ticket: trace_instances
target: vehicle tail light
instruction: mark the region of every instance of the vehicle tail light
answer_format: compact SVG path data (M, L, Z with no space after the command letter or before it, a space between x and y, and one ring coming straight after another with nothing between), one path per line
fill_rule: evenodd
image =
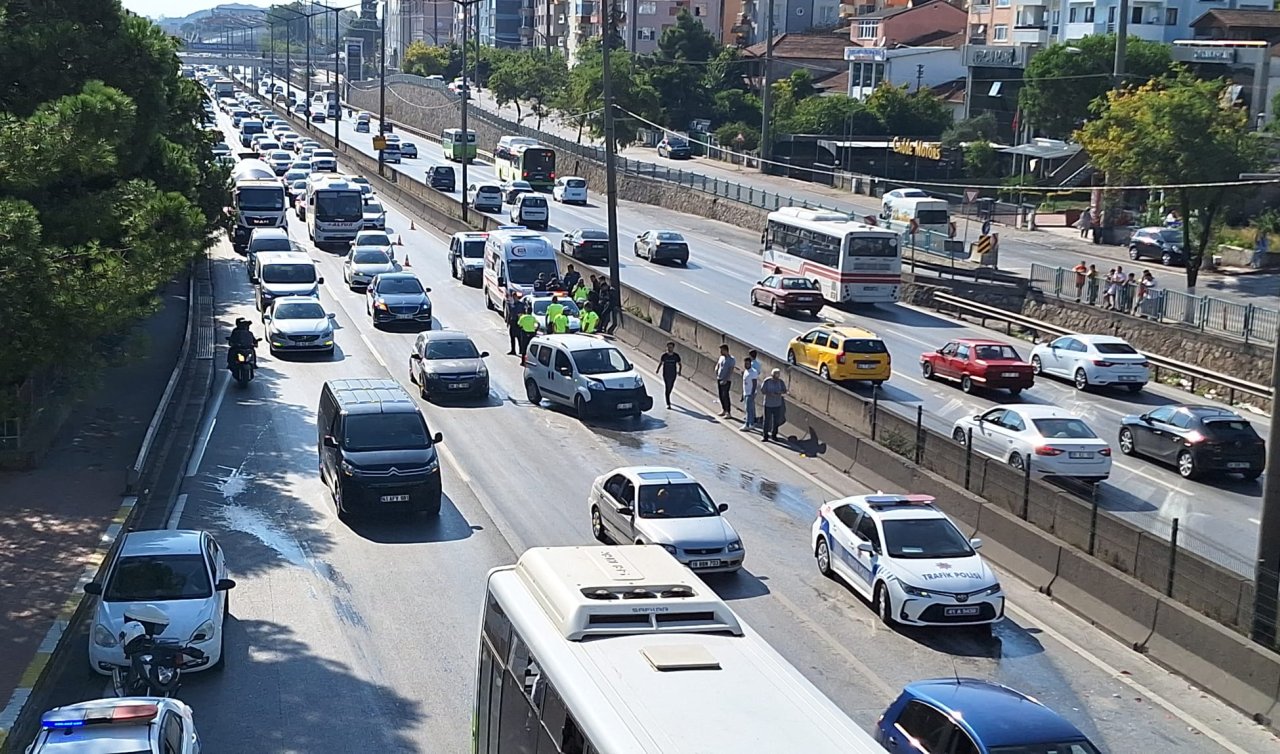
M846 360L846 354L842 353L838 354L836 359L838 364L844 364Z
M1036 455L1047 456L1055 456L1060 455L1065 451L1051 446L1037 446L1035 450Z
M1109 457L1112 455L1112 451L1110 447L1105 447L1098 451L1101 456Z
M1091 361L1095 366L1100 367L1111 367L1115 365L1111 362L1095 359Z
M1203 434L1198 431L1193 430L1184 437L1185 442L1189 445L1203 442L1207 439Z
M525 171L523 172L522 173L522 177L527 178L529 175L530 174L526 171Z
M551 171L550 173L550 177L553 181L555 179L556 175L557 174L553 171Z
M1139 366L1143 368L1148 368L1149 366L1149 362L1145 361L1141 361L1136 365Z

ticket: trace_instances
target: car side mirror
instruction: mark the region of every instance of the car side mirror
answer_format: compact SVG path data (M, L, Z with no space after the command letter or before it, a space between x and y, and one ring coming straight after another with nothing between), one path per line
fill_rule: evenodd
M974 421L981 423L985 421L985 418L981 415L976 415L973 417Z
M942 348L938 348L937 350L936 348L936 353L941 354L943 354L944 349Z
M323 446L330 448L338 448L338 444L335 437L331 435L325 435L323 439Z
M432 290L432 289L428 287L429 288L424 288L424 292L426 293L430 293Z
M634 509L628 506L624 506L618 509L618 514L626 516L630 516L634 515Z
M557 367L557 371L561 374L569 377L572 373L572 369L567 366Z
M225 578L218 581L215 586L215 591L228 591L236 587L237 583L234 579Z
M487 358L490 354L486 351L482 351L480 354L480 358Z
M443 434L440 432L436 432L432 437L433 443L438 444L443 442Z
M336 313L332 312L328 312L330 313L327 313L327 318L332 321L336 321Z
M720 503L717 507L718 512L722 513L727 512L729 506L725 503Z
M317 278L317 284L321 284L320 285L324 284L324 280L323 276Z
M1142 422L1149 424L1153 421L1152 420L1149 414L1143 414L1139 417Z
M422 361L422 354L415 352L410 354L410 359L416 361Z
M980 538L972 538L969 540L971 547L975 550L980 549L983 545L983 540Z
M101 583L97 582L90 582L83 585L83 590L86 594L93 595L101 595L103 591L103 587Z
M866 542L860 542L856 548L859 552L870 554L874 554L875 549L872 543Z
M502 286L506 284L505 278L503 276L499 275L497 278L497 285Z

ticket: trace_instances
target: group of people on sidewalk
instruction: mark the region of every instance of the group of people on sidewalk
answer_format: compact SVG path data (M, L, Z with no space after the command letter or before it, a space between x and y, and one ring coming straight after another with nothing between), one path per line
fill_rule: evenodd
M785 419L785 397L788 391L786 382L781 378L781 369L773 368L767 378L761 379L757 350L750 350L744 359L741 380L741 398L745 413L742 431L753 431L758 425L762 431L762 441L778 441L778 432ZM732 420L731 399L736 361L727 344L722 344L715 369L716 387L721 409L717 417ZM682 362L673 342L667 342L665 351L659 357L656 371L663 376L666 406L672 408L671 397L677 378L682 375ZM757 417L757 396L762 400L763 417Z
M1103 277L1095 266L1082 260L1072 270L1075 277L1075 301L1097 306L1100 289L1102 293L1102 307L1107 310L1126 312L1145 317L1147 305L1157 299L1159 284L1150 270L1144 270L1139 278L1132 272L1126 273L1121 266L1111 268Z

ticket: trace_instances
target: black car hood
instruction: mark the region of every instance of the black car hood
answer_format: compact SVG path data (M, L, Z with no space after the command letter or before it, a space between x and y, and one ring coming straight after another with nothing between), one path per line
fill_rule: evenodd
M433 374L475 374L483 365L483 360L479 358L467 358L465 359L431 359L422 361L424 371Z
M376 296L378 300L385 302L389 306L406 306L410 305L429 306L430 304L428 297L424 294L384 294L380 292Z

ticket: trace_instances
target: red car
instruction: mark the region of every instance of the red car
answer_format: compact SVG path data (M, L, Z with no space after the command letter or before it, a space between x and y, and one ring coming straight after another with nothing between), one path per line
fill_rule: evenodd
M996 389L1008 389L1015 397L1024 389L1032 387L1034 376L1031 365L1024 361L1012 346L997 341L976 339L956 339L933 352L927 352L921 355L921 367L925 379L938 378L958 381L962 390L967 393L972 392L975 386Z
M825 304L820 288L815 281L804 277L775 274L765 278L752 287L750 300L753 306L767 306L775 313L782 313L786 311L807 311L816 317Z

